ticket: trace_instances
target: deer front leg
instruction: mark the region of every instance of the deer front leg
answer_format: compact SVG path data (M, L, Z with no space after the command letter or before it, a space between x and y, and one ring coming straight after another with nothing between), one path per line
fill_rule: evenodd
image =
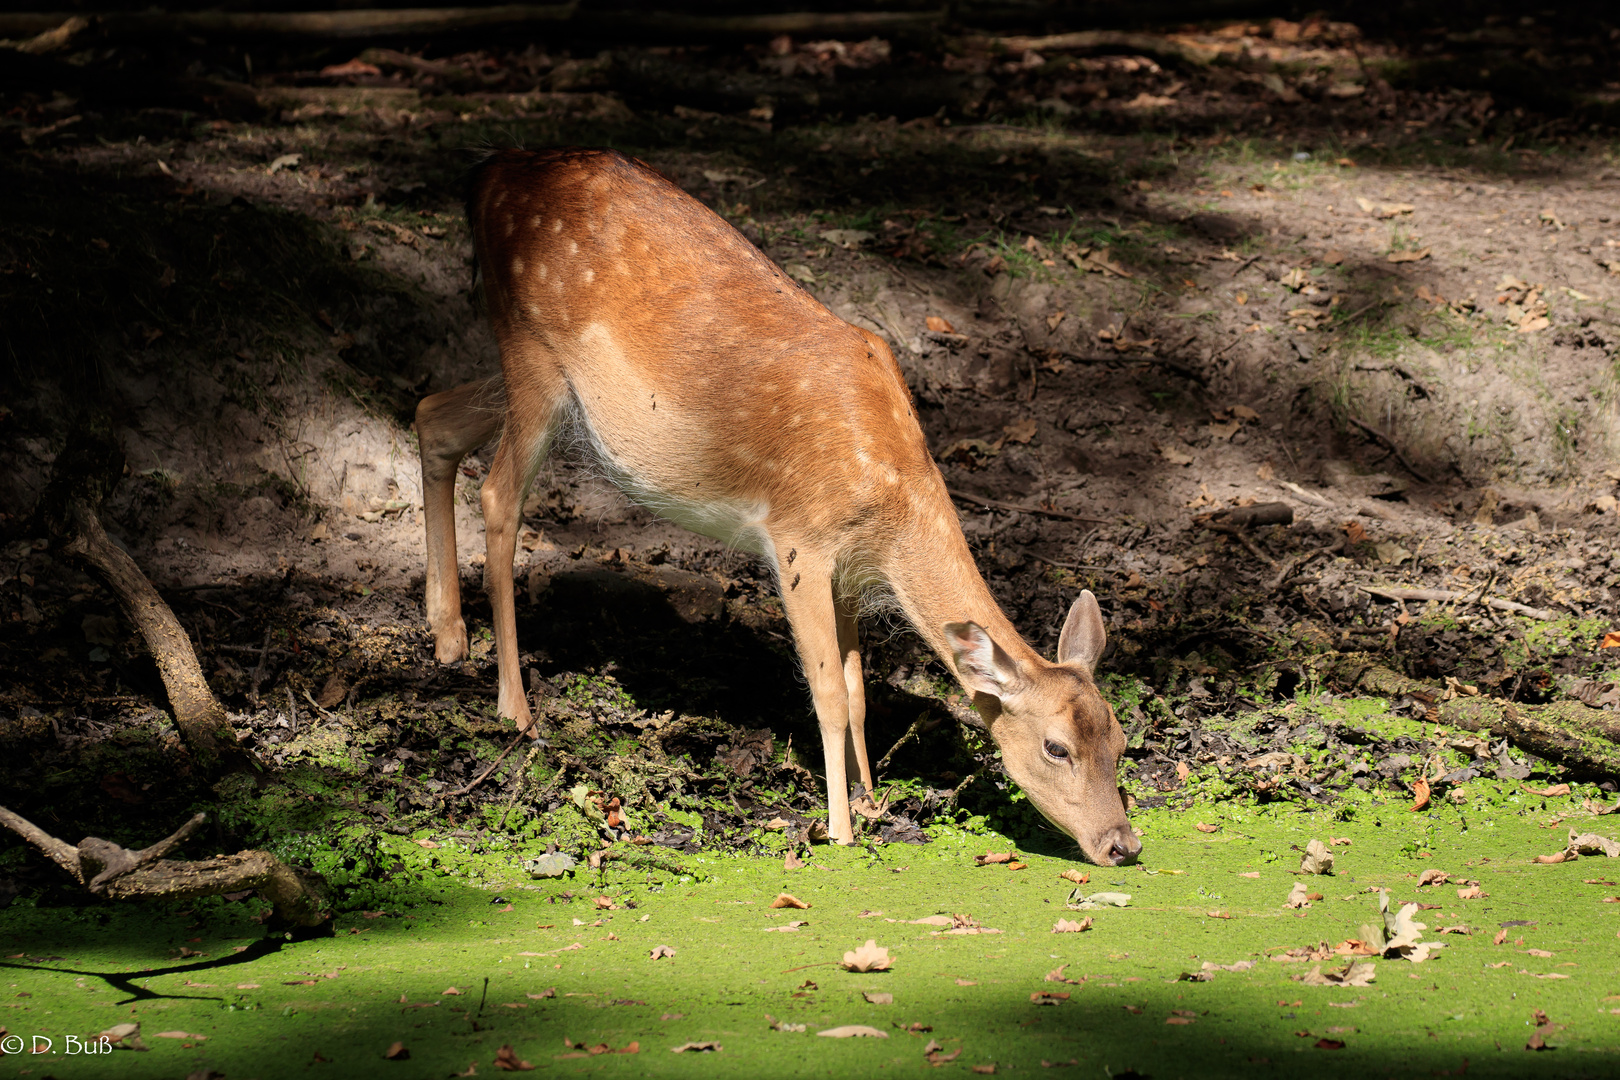
M828 796L828 833L833 842L852 845L854 837L850 814L846 748L850 719L850 696L839 646L839 634L832 592L832 565L800 549L794 564L780 568L781 593L800 659L811 693L823 744ZM794 550L795 545L778 540L777 550Z
M426 531L426 608L429 625L435 640L435 655L440 663L454 663L465 659L469 652L467 634L461 613L454 516L455 479L460 464L467 453L490 440L500 428L504 414L504 392L500 375L427 397L417 407L415 419L423 477L423 500Z
M839 598L836 602L837 641L848 698L848 722L846 746L846 757L858 774L860 781L869 793L873 790L873 779L864 737L865 706L863 673L858 635L857 603L852 599Z
M486 534L485 591L491 605L498 664L498 709L501 716L515 721L519 731L528 732L534 726L523 685L516 635L513 566L523 498L543 456L547 435L546 426L518 416L514 410L481 492Z

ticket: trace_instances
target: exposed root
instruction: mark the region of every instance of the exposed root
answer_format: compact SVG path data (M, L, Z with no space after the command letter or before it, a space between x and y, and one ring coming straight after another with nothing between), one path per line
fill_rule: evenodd
M276 916L290 925L316 927L328 921L322 879L308 870L289 866L263 851L251 850L194 861L172 860L163 858L207 820L200 812L163 840L137 852L96 837L85 838L76 847L56 838L4 807L0 807L0 822L33 844L93 893L110 899L186 899L251 889L272 902Z

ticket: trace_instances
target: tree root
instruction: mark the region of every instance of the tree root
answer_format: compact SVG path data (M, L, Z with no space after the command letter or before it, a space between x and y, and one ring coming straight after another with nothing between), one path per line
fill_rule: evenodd
M1539 705L1522 704L1485 696L1457 696L1443 701L1444 692L1361 656L1340 653L1321 674L1327 681L1345 690L1391 695L1410 694L1429 698L1433 703L1432 717L1436 722L1501 738L1534 755L1564 766L1578 774L1598 778L1620 778L1620 715L1575 701L1562 701Z
M161 674L180 735L205 775L255 768L256 762L239 745L223 707L211 692L185 629L128 553L108 537L95 510L123 473L124 454L111 439L98 431L80 429L57 461L55 472L36 513L42 527L62 544L60 551L80 562L117 597L126 616L141 635Z
M206 821L206 814L196 814L171 836L137 852L97 837L86 837L76 847L56 838L10 810L0 806L0 823L32 843L95 895L111 899L186 899L251 889L272 902L276 917L291 925L314 928L330 920L330 912L325 910L324 881L313 872L285 864L265 852L251 850L194 861L172 860L163 858Z

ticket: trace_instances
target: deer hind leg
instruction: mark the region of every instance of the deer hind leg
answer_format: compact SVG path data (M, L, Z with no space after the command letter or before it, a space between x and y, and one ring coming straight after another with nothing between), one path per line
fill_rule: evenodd
M780 568L782 598L801 662L811 693L823 744L829 804L828 831L832 841L849 845L854 839L850 815L846 747L850 717L850 696L840 652L838 625L833 596L831 559L823 560L783 538L772 537L778 551L799 548L795 563Z
M847 761L852 765L864 787L870 792L874 786L864 735L865 707L863 674L858 634L857 601L851 598L840 597L836 602L837 643L848 697L848 724L845 749Z
M504 389L500 375L427 397L418 404L415 419L422 469L427 562L426 599L427 619L435 640L435 656L442 663L457 663L468 656L467 634L461 613L454 516L454 492L458 467L467 453L489 441L499 431L505 416Z
M529 731L533 724L523 685L516 635L513 566L523 498L543 459L568 387L549 356L534 344L502 342L503 370L516 373L521 382L508 384L508 412L501 442L481 491L486 533L485 591L491 605L497 655L500 715L515 721L520 731Z

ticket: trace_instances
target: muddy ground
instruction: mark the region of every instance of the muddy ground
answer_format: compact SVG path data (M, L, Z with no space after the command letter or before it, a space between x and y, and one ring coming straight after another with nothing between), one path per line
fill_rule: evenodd
M417 398L495 369L493 347L473 301L459 177L487 145L609 144L642 157L708 203L836 313L891 343L990 587L1022 632L1047 655L1077 590L1094 590L1110 622L1105 684L1131 739L1121 781L1141 808L1284 803L1330 813L1366 798L1408 801L1420 776L1458 806L1571 781L1576 800L1615 790L1609 773L1567 769L1496 739L1291 713L1295 700L1332 700L1337 661L1356 654L1448 693L1617 708L1620 240L1613 30L1516 14L1460 26L1271 20L1174 27L1097 45L957 28L927 38L602 48L564 36L368 49L85 44L62 61L131 79L212 79L232 91L141 107L55 85L5 92L0 239L4 398L1 404L0 801L61 835L149 842L200 807L214 814L209 849L261 845L328 872L341 910L358 909L399 870L389 837L452 838L513 863L551 850L668 869L701 851L813 852L823 802L818 740L771 581L755 561L651 518L566 456L547 465L528 500L517 567L521 645L549 749L501 754L476 490L492 446L465 466L457 520L473 659L456 669L436 665L424 626L420 480L409 419ZM187 766L153 665L108 595L43 540L30 512L62 447L87 413L111 422L129 458L105 520L177 612L264 778L209 786ZM872 741L890 808L860 823L867 844L922 843L952 827L1071 855L1010 786L937 663L901 627L866 627ZM37 905L80 903L51 864L7 840L2 889ZM1288 504L1293 521L1234 534L1218 515L1270 501ZM1368 587L1449 589L1462 600L1389 602ZM1404 696L1384 704L1421 720L1435 701ZM1517 602L1533 616L1478 605L1479 597Z

